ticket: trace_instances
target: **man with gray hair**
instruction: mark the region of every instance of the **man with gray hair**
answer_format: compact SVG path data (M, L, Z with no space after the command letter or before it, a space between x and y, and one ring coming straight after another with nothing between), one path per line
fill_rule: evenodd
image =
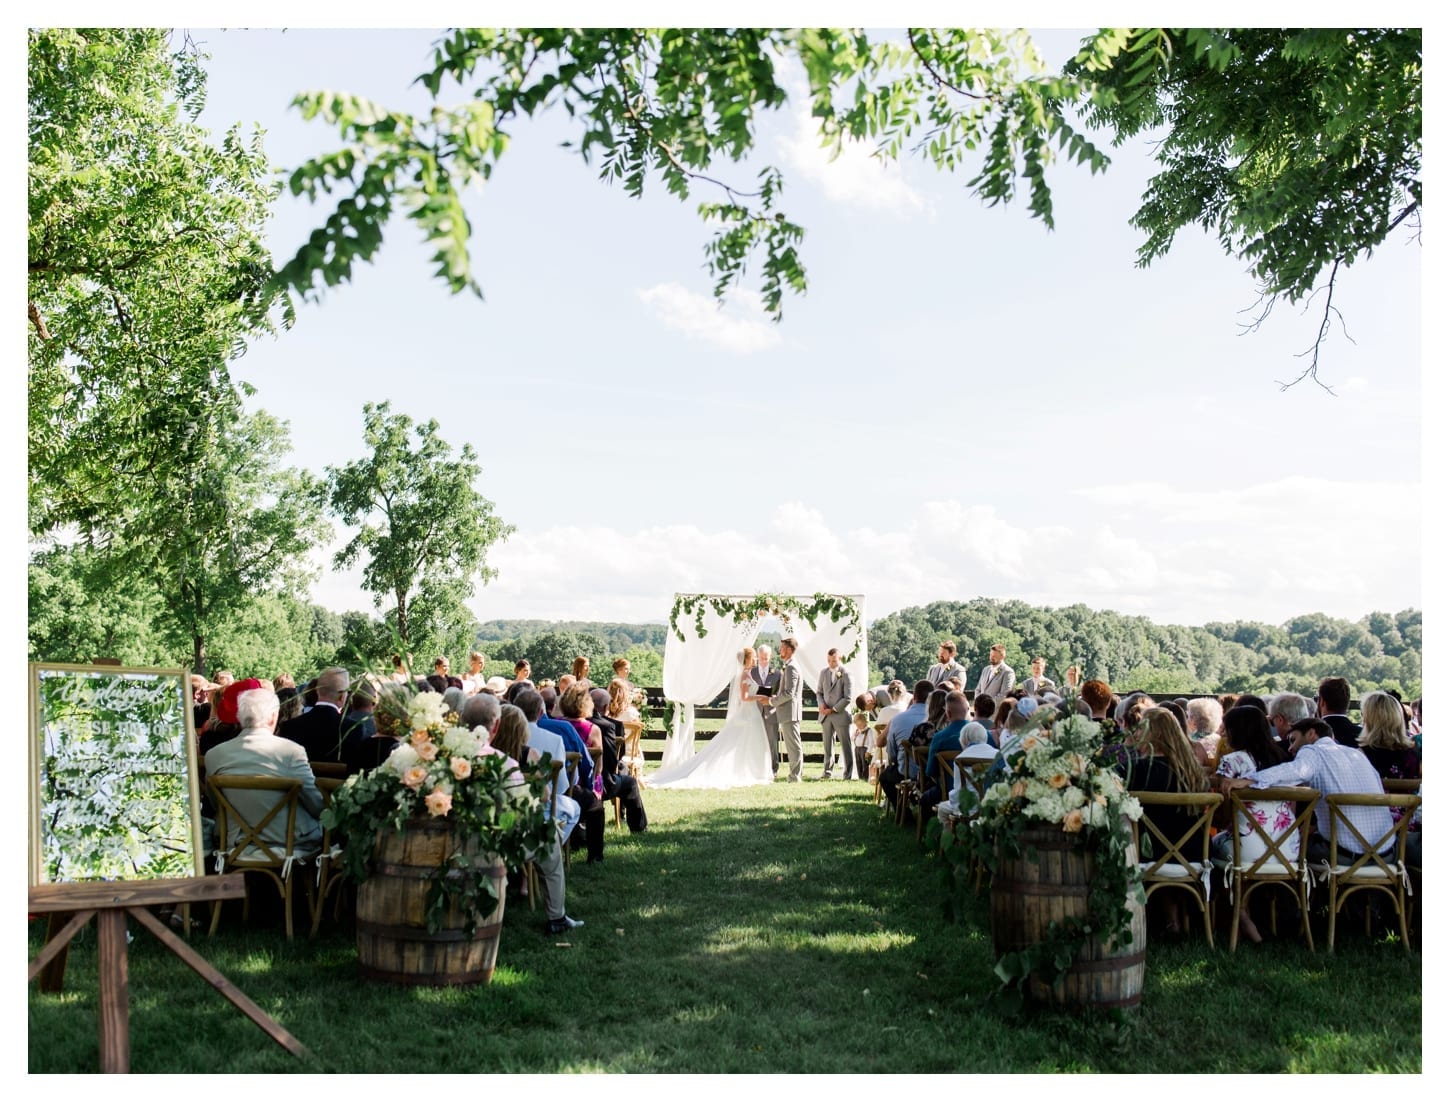
M294 854L310 856L320 848L322 828L318 819L324 802L305 752L296 742L274 735L280 705L275 692L267 687L245 691L237 699L238 720L242 729L238 735L213 747L203 758L207 777L220 778L230 775L294 779L302 782L294 829ZM234 789L227 794L236 811L254 825L262 820L280 800L276 791ZM260 831L259 838L280 850L286 843L286 816L278 815ZM225 844L234 846L241 832L233 827Z
M771 696L779 684L780 670L772 671L770 667L772 651L769 646L762 645L757 648L757 661L750 674L751 678L761 691L756 695ZM780 761L779 738L779 725L773 708L765 703L760 703L761 716L764 723L771 756L771 771L773 776L778 770Z
M316 702L312 708L284 723L278 733L282 737L297 743L303 747L308 761L341 762L343 708L348 697L350 678L347 670L340 667L331 667L322 671L315 681Z
M1315 715L1315 703L1298 693L1286 692L1271 697L1268 702L1268 719L1282 745L1287 748L1291 735L1290 728L1299 721Z

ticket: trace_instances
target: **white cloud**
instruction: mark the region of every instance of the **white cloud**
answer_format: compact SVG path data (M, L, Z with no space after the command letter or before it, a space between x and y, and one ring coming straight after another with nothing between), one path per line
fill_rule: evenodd
M667 327L735 353L746 355L776 346L782 341L779 329L766 319L757 302L751 304L749 295L737 293L722 304L711 297L691 291L672 281L635 292L640 301L652 308L655 317Z
M792 170L791 180L806 179L815 184L830 202L889 213L901 218L924 214L933 215L935 210L927 198L907 182L900 161L882 159L874 156L874 146L866 142L845 140L839 155L833 161L828 150L821 146L818 121L811 116L809 92L803 76L789 81L791 129L777 140L782 158Z
M1100 487L1084 496L1130 507L1080 526L1014 519L988 507L931 501L885 525L834 529L817 510L797 502L776 508L762 537L728 526L715 529L681 525L626 530L610 527L562 527L517 534L491 556L501 575L472 604L482 618L663 619L675 592L833 591L865 594L870 618L901 607L982 595L1056 606L1076 603L1140 614L1164 624L1243 618L1277 623L1309 610L1356 618L1373 609L1393 610L1422 604L1418 530L1412 513L1400 513L1393 540L1359 539L1350 527L1331 537L1314 517L1312 503L1334 499L1341 505L1361 488L1293 479L1228 493L1195 495L1165 487ZM1264 517L1291 516L1286 529L1220 524L1227 500Z

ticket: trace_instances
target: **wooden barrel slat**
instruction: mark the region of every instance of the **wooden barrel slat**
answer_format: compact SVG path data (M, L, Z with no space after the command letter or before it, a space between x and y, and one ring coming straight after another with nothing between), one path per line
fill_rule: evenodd
M1051 923L1086 915L1088 891L1097 867L1091 854L1074 852L1074 837L1056 828L1045 826L1024 831L1021 838L1022 855L1002 861L992 886L991 923L996 955L1019 951L1044 939ZM1025 986L1030 999L1062 1006L1130 1008L1140 1004L1145 966L1146 927L1142 903L1131 900L1131 935L1126 944L1103 945L1095 940L1082 948L1063 977L1052 987L1033 974ZM1136 852L1129 851L1127 861L1136 864ZM1029 860L1028 853L1036 854L1036 861Z
M490 982L494 970L504 908L506 869L494 855L477 852L475 841L455 839L450 824L441 820L413 820L400 833L378 832L370 876L357 889L357 938L360 974L367 978L408 985L447 986ZM473 936L466 935L463 912L450 904L437 933L429 933L426 926L426 908L432 872L457 850L475 867L489 870L498 900L490 913L477 912Z

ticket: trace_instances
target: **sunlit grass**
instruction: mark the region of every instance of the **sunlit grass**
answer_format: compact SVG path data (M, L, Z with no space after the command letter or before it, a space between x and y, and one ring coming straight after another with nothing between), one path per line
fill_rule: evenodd
M285 941L279 925L243 929L234 903L217 938L192 941L209 960L312 1050L315 1062L298 1062L276 1046L143 932L130 949L133 1069L152 1072L407 1072L416 1070L399 1038L447 1037L452 1060L469 1071L522 1073L697 1072L1412 1071L1420 1069L1420 958L1397 946L1346 934L1335 955L1309 953L1290 935L1266 945L1208 951L1201 938L1150 944L1143 1007L1122 1028L1103 1016L1009 1015L996 1004L986 895L968 903L961 923L950 923L937 864L870 804L866 785L835 782L711 792L647 792L651 830L635 837L610 825L604 865L573 864L568 875L569 911L587 925L559 939L543 935L543 913L510 900L493 983L474 988L399 988L360 980L350 930L326 927L317 940ZM65 995L29 994L29 1070L36 1072L94 1069L96 1061L94 936L87 933L72 950ZM32 924L30 953L37 952L43 924Z

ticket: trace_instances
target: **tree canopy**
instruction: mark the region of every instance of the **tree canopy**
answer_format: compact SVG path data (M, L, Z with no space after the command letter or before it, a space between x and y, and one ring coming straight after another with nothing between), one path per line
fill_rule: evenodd
M396 203L405 208L434 250L438 273L454 291L481 291L471 275L464 188L488 177L524 118L555 107L573 119L577 134L565 144L636 198L652 182L685 201L705 190L698 212L712 230L704 252L719 297L754 264L765 310L779 320L784 291L804 292L807 274L798 249L803 231L782 208L783 173L768 164L749 182L722 178L755 149L759 119L786 104L782 67L799 61L823 144L837 152L845 140L869 140L882 158L920 157L943 170L969 172L968 189L988 204L1008 202L1024 191L1030 215L1053 226L1052 196L1044 168L1060 155L1097 173L1110 163L1081 120L1105 130L1114 144L1145 133L1155 138L1160 168L1132 222L1147 235L1138 257L1146 265L1167 251L1180 229L1196 223L1217 233L1224 250L1247 261L1267 303L1305 297L1327 273L1368 254L1417 209L1420 201L1421 31L1103 29L1088 37L1062 72L1050 72L1026 31L909 28L903 41L844 29L492 29L462 28L441 36L429 68L416 78L437 99L456 87L464 101L414 116L341 92L307 92L294 101L304 115L335 125L346 145L293 171L291 192L316 200L340 190L334 210L279 273L280 284L305 296L349 278L354 264L374 256Z

